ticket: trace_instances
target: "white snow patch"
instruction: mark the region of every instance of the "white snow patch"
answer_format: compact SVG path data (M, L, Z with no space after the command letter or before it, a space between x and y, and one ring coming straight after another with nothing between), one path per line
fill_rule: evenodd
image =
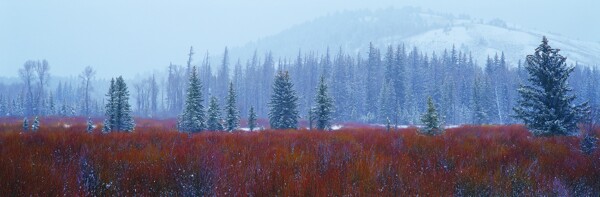
M343 125L332 125L331 128L331 130L339 130L344 127L343 126Z
M412 127L418 127L418 125L396 125L398 126L393 125L391 126L393 127L395 126L395 128L402 129L404 129ZM386 127L388 126L384 124L370 124L370 126L381 127L387 128Z
M463 126L461 125L448 125L443 127L446 129L457 128Z

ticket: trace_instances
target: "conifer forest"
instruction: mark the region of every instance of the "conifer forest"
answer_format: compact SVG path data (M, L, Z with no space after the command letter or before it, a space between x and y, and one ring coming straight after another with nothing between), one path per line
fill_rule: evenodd
M510 15L491 10L478 19L451 9L456 6L429 0L417 5L379 2L371 4L340 1L312 11L300 2L277 3L263 2L248 3L228 0L231 6L204 2L153 2L141 7L126 2L99 4L88 2L60 6L41 3L31 7L44 11L25 17L22 3L0 2L0 26L8 27L0 38L0 75L0 196L600 196L600 42L584 41L600 37L580 32L557 27L571 25L546 12L558 8L546 2L502 10L517 13L519 9L539 9L542 14L536 18L522 12L524 27L498 19ZM203 11L209 9L240 12L220 19ZM565 11L578 6L585 10L593 5L567 5ZM584 17L574 23L593 22L594 17ZM512 5L510 1L490 3L499 6ZM484 11L483 1L473 5ZM468 4L467 0L458 0L456 4ZM38 30L54 25L44 33Z

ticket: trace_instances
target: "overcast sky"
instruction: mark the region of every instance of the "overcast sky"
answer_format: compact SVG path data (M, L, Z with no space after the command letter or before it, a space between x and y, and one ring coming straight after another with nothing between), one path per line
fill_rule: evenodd
M19 1L0 0L0 76L16 76L18 68L28 59L48 59L53 75L75 75L88 65L97 68L99 77L106 77L119 75L132 76L139 72L147 72L164 69L169 63L184 64L189 46L193 45L197 52L203 53L208 50L211 54L220 54L225 46L237 46L281 31L290 27L324 15L344 10L371 9L394 7L415 6L439 12L457 14L467 14L475 18L491 19L497 18L529 28L556 33L581 40L600 41L600 3L595 0L451 0L414 0L392 1L336 0L302 0L294 1L272 0L254 0L184 1L180 0L158 1L145 0L135 1L112 0L92 1L68 1L64 0L42 1L18 0Z

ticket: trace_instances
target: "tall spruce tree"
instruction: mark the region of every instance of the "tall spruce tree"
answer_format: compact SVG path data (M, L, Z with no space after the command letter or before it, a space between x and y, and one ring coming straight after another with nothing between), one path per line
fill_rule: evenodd
M427 103L427 109L426 113L422 115L421 119L422 125L423 123L423 128L421 128L421 132L428 135L434 135L441 134L443 131L443 127L442 129L440 118L435 106L431 97L429 97Z
M200 132L206 129L205 116L203 102L204 102L202 94L202 85L198 77L196 66L191 67L191 74L189 78L187 93L184 110L180 116L179 115L178 126L179 131L184 132Z
M542 43L536 49L534 55L527 55L525 68L529 74L529 85L522 85L518 90L521 96L518 102L518 106L514 108L517 118L521 119L533 134L539 136L564 135L572 135L577 133L577 123L590 111L586 103L576 105L572 104L576 97L568 94L572 90L568 85L567 80L575 67L565 65L566 58L559 54L559 49L554 49L549 46L547 38L543 37Z
M231 83L230 81L228 94L225 109L226 116L225 121L225 130L230 132L238 128L239 126L239 112L237 108L237 95L232 82Z
M116 90L117 90L115 94L117 103L117 111L116 118L117 122L116 127L117 125L117 131L123 131L130 132L134 130L135 124L132 114L131 106L129 103L129 92L127 88L126 84L123 78L120 75L115 82Z
M378 49L374 47L371 42L369 46L368 58L365 64L365 69L366 79L365 77L366 93L365 104L366 118L365 118L367 122L372 122L376 119L376 115L378 111L378 97L380 90L381 84L383 84L380 74L382 70L380 67L380 54Z
M279 71L275 78L273 85L273 90L269 104L270 110L268 114L271 128L274 129L296 129L298 125L298 119L299 117L297 107L298 109L298 98L293 88L293 85L290 79L289 75L287 71Z
M313 115L316 122L316 126L318 130L327 130L331 129L332 115L334 111L333 100L329 95L327 83L325 82L325 78L323 75L320 80L315 98L315 105L313 108L314 112L310 115Z
M104 132L108 132L112 131L112 127L116 124L115 115L114 117L115 111L115 94L114 96L115 88L115 82L114 78L112 78L110 84L108 92L106 95L107 99L105 107L105 116L106 118L104 122L103 129ZM66 116L67 112L67 106L63 104L61 111L62 116Z
M483 92L482 83L480 79L476 78L474 82L472 98L472 112L473 124L481 125L482 124L488 123L487 113L485 111L482 92Z
M397 109L395 104L396 100L396 96L395 91L393 88L393 85L391 80L385 82L381 89L381 91L379 95L378 108L378 116L380 122L385 122L392 119L396 120Z
M257 126L256 119L256 114L253 106L251 106L249 111L248 122L248 127L250 131L254 131Z
M109 88L109 92L107 93L108 101L106 105L106 118L108 123L108 127L105 124L105 128L110 128L112 132L113 131L123 131L130 132L134 130L135 124L134 120L131 114L131 106L129 103L129 92L123 78L120 76L115 80L111 80L111 84Z
M212 96L210 102L207 113L208 113L207 126L207 130L212 131L220 131L224 130L224 128L221 122L221 114L218 102L216 98L217 97Z

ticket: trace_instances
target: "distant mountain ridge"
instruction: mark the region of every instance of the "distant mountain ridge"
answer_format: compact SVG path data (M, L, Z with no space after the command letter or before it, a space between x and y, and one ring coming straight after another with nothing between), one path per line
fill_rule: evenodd
M458 16L436 13L415 8L408 7L399 9L390 8L372 11L368 10L349 11L328 15L293 27L276 34L231 50L232 56L244 59L251 57L255 50L261 53L268 51L273 51L275 57L295 57L299 51L306 52L314 51L323 53L328 47L335 51L339 48L347 52L365 53L371 41L376 47L383 48L388 45L405 44L406 48L418 47L420 51L431 54L434 50L438 54L454 46L460 50L470 52L479 65L483 66L487 57L504 52L509 63L514 66L527 55L532 53L539 44L543 35L549 38L551 46L561 49L562 54L568 57L568 62L573 63L577 62L585 65L600 65L600 43L596 42L582 41L555 34L530 30L513 25L509 25L504 21L497 19L486 22L480 19L473 19L468 16Z

